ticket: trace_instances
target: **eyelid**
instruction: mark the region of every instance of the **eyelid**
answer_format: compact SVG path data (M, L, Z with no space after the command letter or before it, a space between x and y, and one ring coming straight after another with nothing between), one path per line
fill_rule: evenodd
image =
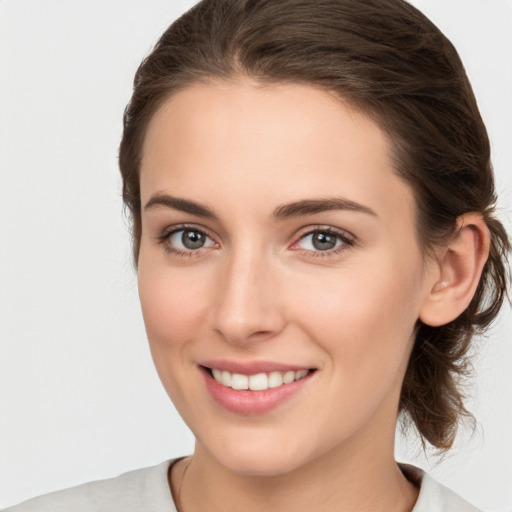
M186 255L187 256L198 255L202 254L202 250L209 250L212 246L202 247L195 249L184 249L173 246L169 242L172 235L181 231L194 231L200 233L212 241L214 246L218 246L219 245L214 236L211 235L208 229L194 224L178 224L169 226L163 230L161 234L156 237L158 243L162 244L169 253L176 254L182 256Z
M290 248L294 250L327 255L339 252L341 250L343 250L356 244L356 237L346 230L327 225L316 225L314 226L309 226L301 229L297 235L295 241ZM302 240L308 236L319 232L322 233L327 233L336 236L342 241L342 245L324 251L318 250L312 250L297 248L293 248Z
M328 225L315 225L302 228L294 237L295 240L289 248L293 250L316 256L324 256L335 255L344 250L348 249L357 243L356 237L346 230ZM162 244L168 252L182 256L198 256L202 254L204 250L212 249L212 246L203 247L196 249L182 249L171 245L169 242L170 237L177 232L189 230L198 232L210 239L213 243L213 247L219 247L219 243L216 240L216 236L212 235L208 229L202 226L195 224L183 223L169 226L163 230L161 234L156 237L158 243ZM318 250L304 249L296 246L306 237L319 232L329 234L335 236L341 240L341 244L330 249L322 250Z

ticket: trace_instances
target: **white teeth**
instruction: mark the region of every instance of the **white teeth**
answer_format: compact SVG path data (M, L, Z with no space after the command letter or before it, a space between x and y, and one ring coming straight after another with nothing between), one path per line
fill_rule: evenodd
M212 373L215 380L225 386L230 387L236 390L245 390L249 389L255 391L265 390L271 388L275 388L302 378L309 374L309 370L305 369L296 371L285 371L287 372L274 371L267 373L260 373L248 376L243 374L233 373L224 370L212 369Z
M295 372L293 371L289 371L285 373L283 377L283 382L284 384L288 384L294 381L295 379Z
M226 371L222 371L221 379L220 381L216 378L214 373L214 378L223 384L224 386L231 387L232 378L232 374L230 372Z
M234 373L233 375L232 373L231 383L231 387L236 390L245 390L249 388L249 378L247 375L239 374Z
M274 388L283 385L283 377L282 373L277 371L269 372L268 383L269 388Z
M264 390L268 388L268 378L266 374L264 373L260 373L258 374L249 376L249 389L252 390Z

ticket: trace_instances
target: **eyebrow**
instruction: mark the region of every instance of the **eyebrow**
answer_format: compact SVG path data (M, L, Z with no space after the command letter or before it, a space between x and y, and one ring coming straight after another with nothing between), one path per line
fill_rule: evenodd
M154 194L145 205L144 210L148 210L158 208L168 208L188 213L193 215L210 219L215 219L217 218L213 211L209 208L196 202L189 200L175 197L165 194Z
M338 197L328 197L330 198L311 199L307 199L289 203L280 206L275 209L273 213L273 219L277 221L291 218L310 215L326 211L337 210L345 210L363 213L377 217L376 212L368 207L347 199Z
M292 218L311 215L325 211L340 210L347 210L366 214L377 217L376 212L369 207L347 199L338 197L327 197L329 198L310 199L306 199L288 203L278 206L273 212L272 217L274 221L280 221ZM143 209L148 210L156 208L169 208L204 218L216 220L218 218L212 210L206 206L191 200L171 196L171 195L158 193L152 196Z

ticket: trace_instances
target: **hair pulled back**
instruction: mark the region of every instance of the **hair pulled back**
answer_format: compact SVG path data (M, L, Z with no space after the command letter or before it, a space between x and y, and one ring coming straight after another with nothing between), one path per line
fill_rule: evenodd
M400 401L401 416L416 426L422 440L444 451L452 445L460 418L469 417L458 382L468 371L468 351L474 334L482 333L497 315L507 291L506 257L511 246L502 224L492 215L496 200L488 137L462 63L452 44L422 13L402 0L203 0L174 22L166 31L135 74L133 97L125 110L123 135L120 150L120 167L123 179L123 199L131 214L134 256L137 262L141 235L141 211L139 173L144 139L151 117L170 95L192 84L216 79L233 80L243 74L261 83L299 83L311 85L333 93L371 117L390 136L396 173L411 185L416 199L418 237L425 250L447 242L455 233L458 217L469 212L480 212L491 233L490 254L474 298L464 313L445 326L432 327L419 323L414 347L404 381Z

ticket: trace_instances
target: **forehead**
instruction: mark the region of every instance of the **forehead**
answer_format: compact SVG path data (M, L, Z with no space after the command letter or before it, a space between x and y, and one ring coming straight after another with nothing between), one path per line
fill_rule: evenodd
M375 122L335 96L312 86L297 84L279 84L265 85L241 79L234 82L215 82L193 85L175 94L157 111L149 125L143 150L141 170L141 190L143 202L152 193L172 190L186 196L209 201L238 198L240 209L247 212L251 206L263 206L265 202L302 199L306 196L323 196L335 194L391 213L412 214L414 203L411 190L396 174L392 165L390 140ZM265 198L254 196L265 190Z

